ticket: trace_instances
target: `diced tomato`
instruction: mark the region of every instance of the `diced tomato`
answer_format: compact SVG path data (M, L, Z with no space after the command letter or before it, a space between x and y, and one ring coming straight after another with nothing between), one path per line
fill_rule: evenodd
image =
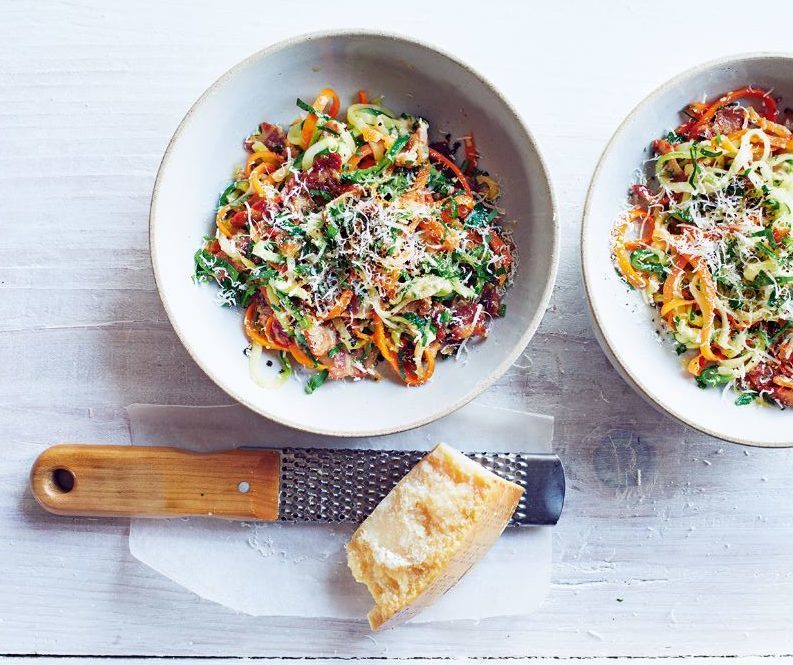
M247 210L240 210L231 217L229 221L231 225L237 228L244 228L248 221Z

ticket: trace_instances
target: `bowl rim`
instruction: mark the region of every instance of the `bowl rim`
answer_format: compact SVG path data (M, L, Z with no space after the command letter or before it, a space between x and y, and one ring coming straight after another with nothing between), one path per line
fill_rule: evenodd
M604 325L589 282L595 277L589 275L585 259L586 250L595 239L588 240L590 224L592 200L607 158L611 155L617 141L635 119L655 102L658 97L688 78L716 68L749 61L777 59L793 62L793 52L758 51L725 56L704 62L689 68L660 84L638 102L618 126L601 153L590 181L583 210L580 237L580 266L590 319L595 329L595 335L606 356L622 378L642 397L657 409L677 421L698 431L724 441L757 448L780 448L793 447L793 440L767 443L758 442L715 430L694 421L678 410L668 407L652 389L644 383L638 375L623 362Z
M329 436L350 438L382 436L416 428L447 416L473 400L500 378L518 358L534 335L547 310L556 280L560 255L560 227L556 197L547 164L537 141L520 113L490 80L455 56L440 48L423 41L394 32L364 29L329 29L290 36L255 52L234 65L217 78L192 104L176 128L164 151L154 182L149 210L149 252L157 291L167 316L182 345L199 368L222 390L233 399L265 418L298 430ZM172 150L192 116L227 80L273 54L316 39L356 37L376 38L400 42L432 52L460 67L479 81L504 107L514 118L524 133L524 138L533 148L545 190L542 194L550 202L551 246L551 266L537 307L518 341L499 364L461 399L437 409L431 414L394 427L353 430L326 429L307 426L298 421L271 412L240 394L234 386L228 384L210 370L189 344L175 317L159 278L160 262L154 239L157 221L156 210L162 177L170 160Z

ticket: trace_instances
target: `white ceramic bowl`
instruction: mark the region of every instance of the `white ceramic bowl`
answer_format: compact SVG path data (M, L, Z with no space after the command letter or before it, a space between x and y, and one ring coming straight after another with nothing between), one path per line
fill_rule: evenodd
M150 245L157 284L166 312L185 347L210 378L235 399L267 417L296 428L330 435L355 436L382 434L413 428L441 417L462 406L498 379L518 357L538 326L549 299L557 269L559 234L552 191L538 146L512 107L486 80L455 59L428 46L397 36L363 32L333 32L299 37L265 49L231 69L207 90L188 112L167 149L156 180L150 215ZM242 141L262 120L287 124L299 115L295 98L311 99L326 85L338 90L344 108L359 88L384 97L390 108L427 117L436 137L440 130L459 136L473 130L484 166L501 181L506 219L517 220L515 239L521 259L514 286L507 296L508 315L495 323L488 341L472 345L467 362L442 361L428 385L409 389L391 381L329 382L311 396L305 395L302 384L294 380L275 390L261 389L251 381L243 351L247 344L241 325L242 312L216 306L214 285L195 286L191 280L193 256L203 236L212 230L216 199L231 177L233 167L244 160Z
M688 71L660 87L637 106L617 130L604 152L593 177L586 202L582 232L582 263L587 295L596 333L607 356L629 384L654 405L684 423L713 436L738 443L768 447L793 446L793 412L764 406L734 406L735 394L715 389L701 390L685 373L666 335L657 335L651 309L643 303L639 294L630 290L616 274L611 260L610 233L615 218L624 207L630 184L648 156L650 142L681 123L680 110L692 100L711 99L724 92L750 84L772 90L783 99L781 108L793 103L793 57L768 54L756 54L719 60Z

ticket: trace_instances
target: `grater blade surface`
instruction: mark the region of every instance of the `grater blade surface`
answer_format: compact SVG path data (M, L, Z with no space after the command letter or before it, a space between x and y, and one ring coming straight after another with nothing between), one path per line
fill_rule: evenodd
M361 523L385 496L426 453L417 451L354 450L287 448L282 451L280 493L279 498L280 522ZM523 487L524 494L508 526L550 525L556 523L562 510L565 487L563 468L558 456L546 454L499 453L472 453L467 455L498 475Z

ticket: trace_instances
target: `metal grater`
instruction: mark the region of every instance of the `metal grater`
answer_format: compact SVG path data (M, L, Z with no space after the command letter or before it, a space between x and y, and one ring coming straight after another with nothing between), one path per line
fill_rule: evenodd
M31 491L42 506L54 514L71 515L151 517L206 516L228 519L296 522L361 523L391 490L426 453L415 451L286 448L281 450L260 448L197 453L170 447L81 445L63 444L50 447L37 458L31 471ZM561 462L555 455L510 453L475 453L468 456L496 474L523 487L524 493L510 523L515 526L556 524L562 509L566 482Z
M386 495L426 453L415 451L343 450L287 448L281 451L279 506L279 521L294 522L361 523ZM548 454L492 453L472 453L466 455L494 473L523 487L524 494L508 526L554 525L558 521L564 501L565 481L562 464L557 456Z

